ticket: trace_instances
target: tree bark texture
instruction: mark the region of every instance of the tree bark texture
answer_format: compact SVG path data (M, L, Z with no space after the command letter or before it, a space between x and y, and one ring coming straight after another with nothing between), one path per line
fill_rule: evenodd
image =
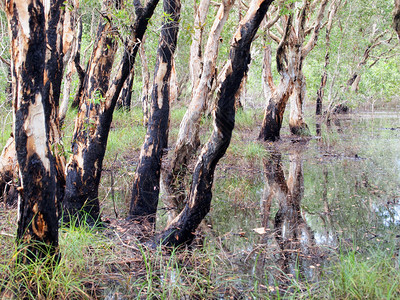
M148 61L146 55L145 48L144 39L141 44L139 49L139 53L142 65L142 82L143 88L142 86L141 100L143 115L143 125L147 127L149 118L150 110L149 96L150 86L150 74L148 66Z
M15 141L12 135L7 141L5 146L0 156L0 194L3 199L4 203L9 205L13 205L17 195L17 189L16 184L18 180L18 172L19 168L18 165L16 152Z
M263 85L264 95L268 97L262 125L258 139L265 141L277 141L280 137L280 131L282 124L283 117L286 105L293 88L293 74L288 72L293 72L292 63L293 65L294 60L288 58L288 40L292 25L292 16L286 17L285 18L284 34L278 46L276 56L278 72L280 73L281 78L278 86L275 86L272 76L270 55L270 47L265 47L264 50L263 75L264 84Z
M290 98L291 107L290 108L290 112L289 127L292 134L300 136L305 135L310 135L309 129L304 119L304 108L303 110L306 94L306 85L305 78L302 71L300 71L296 79Z
M122 90L121 90L119 98L117 102L117 109L122 109L126 111L130 111L131 106L132 90L133 83L134 77L134 71L129 74L129 75L123 86Z
M28 245L20 256L22 262L58 253L58 236L57 197L60 192L57 186L57 176L56 161L52 148L57 141L57 112L62 73L62 46L63 0L43 2L34 0L26 1L7 0L6 9L9 25L11 42L14 119L14 133L21 185L19 191L17 243L27 243Z
M204 146L198 159L193 176L193 179L187 204L184 209L156 239L157 243L162 243L169 246L176 246L192 240L195 230L209 211L212 197L212 187L215 169L218 162L225 153L228 147L230 142L235 119L235 110L234 105L235 99L235 95L246 72L251 59L250 54L250 47L257 30L267 11L272 0L253 0L246 15L240 24L232 40L229 59L223 81L219 88L218 99L214 113L214 129L208 141Z
M164 202L169 209L169 219L172 220L183 209L184 205L185 194L184 179L187 173L187 166L198 148L200 144L199 134L201 117L204 112L211 87L217 59L219 39L224 25L229 16L229 12L233 5L234 0L228 0L222 2L216 16L208 38L204 53L202 70L198 84L192 94L192 99L180 125L180 129L174 150L173 156L165 175L165 184L166 195L164 198Z
M145 141L142 147L138 166L135 173L133 184L132 196L129 214L129 218L138 219L145 217L151 224L155 224L155 215L157 209L160 185L161 160L164 152L168 144L170 85L173 65L173 56L176 48L179 25L180 9L180 0L164 0L164 13L169 17L164 22L161 32L159 41L155 71L151 97L151 111Z
M67 114L70 97L71 86L72 80L72 76L75 71L75 63L77 56L80 52L82 33L82 21L77 16L77 12L79 5L77 0L70 0L67 8L66 9L66 14L64 24L64 34L63 43L64 61L66 65L66 72L64 81L63 94L63 98L60 105L59 114L59 118L61 123L63 122ZM67 37L68 43L65 42Z
M97 157L87 157L86 149L90 147L90 139L94 136L96 129L96 123L101 107L101 103L108 89L108 84L117 47L117 43L113 31L109 12L114 1L104 0L102 8L102 14L108 14L109 16L102 19L99 24L95 45L90 59L88 65L86 74L82 88L77 95L80 99L78 113L75 123L72 145L72 155L67 167L67 182L65 196L63 205L64 211L64 219L67 223L72 215L80 216L81 212L92 219L90 222L97 221L100 211L98 197L98 187L100 180L100 174L101 170L99 168L102 164L102 160Z
M290 15L290 25L287 17L281 18L284 26L282 39L271 33L268 34L279 43L277 54L278 67L286 65L285 69L278 70L281 76L281 80L279 86L271 89L272 95L267 101L267 106L262 127L260 132L259 139L273 141L279 139L283 115L285 109L288 95L291 97L291 111L289 124L292 134L309 134L309 130L307 125L304 120L303 109L303 103L305 99L306 85L305 78L302 71L304 59L316 45L327 5L330 0L323 0L319 5L319 9L314 22L311 26L307 27L308 15L310 11L310 1L304 0L301 5L298 3L292 3L290 9L294 11L293 17ZM311 34L310 38L306 41L307 34ZM284 64L284 59L288 62ZM264 76L267 80L269 76ZM291 28L287 31L288 26Z
M210 0L201 0L196 10L196 14L194 24L194 34L192 38L192 42L190 50L190 62L189 66L192 83L192 94L196 89L199 83L202 72L202 45L203 35L210 3Z
M73 154L67 168L67 177L66 194L64 200L64 208L67 213L81 215L79 212L83 209L85 214L89 214L88 222L91 223L99 218L99 211L98 190L101 174L103 160L105 153L109 131L112 120L112 115L124 83L132 72L136 56L139 46L151 17L159 0L150 0L144 7L137 0L135 3L136 19L133 25L131 38L125 42L125 50L116 72L104 97L99 99L97 103L89 101L90 98L81 105L80 111L75 126L73 146L72 148ZM105 65L99 64L97 68ZM98 70L93 73L102 72ZM103 82L107 82L104 77Z

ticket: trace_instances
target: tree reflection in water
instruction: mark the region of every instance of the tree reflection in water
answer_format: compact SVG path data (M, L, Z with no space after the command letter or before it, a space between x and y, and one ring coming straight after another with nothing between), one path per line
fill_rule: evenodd
M294 280L316 280L318 276L318 263L322 255L322 251L315 245L315 240L314 235L304 218L300 205L304 194L304 189L302 151L302 146L290 150L289 155L290 165L288 179L286 180L282 165L282 155L277 148L272 148L270 157L264 161L265 177L265 186L263 196L261 203L262 215L262 225L265 229L265 233L262 237L262 242L265 246L259 261L256 266L258 272L268 273L268 280L270 285L274 285L279 284L280 288L284 288ZM273 220L271 216L271 207L276 200L278 209Z

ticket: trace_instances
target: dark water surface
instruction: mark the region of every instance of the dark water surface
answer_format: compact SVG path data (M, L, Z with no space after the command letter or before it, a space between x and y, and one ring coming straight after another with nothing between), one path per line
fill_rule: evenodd
M283 285L294 278L317 282L321 272L339 252L352 251L362 252L374 247L388 247L400 241L400 115L395 113L380 113L375 115L363 114L343 117L331 122L331 126L321 125L321 136L303 140L285 137L278 143L264 145L267 149L265 157L251 161L239 170L235 167L217 170L213 206L208 221L212 229L208 239L219 246L222 268L229 268L238 274L237 278L251 278L250 282L258 281L271 290L278 285Z

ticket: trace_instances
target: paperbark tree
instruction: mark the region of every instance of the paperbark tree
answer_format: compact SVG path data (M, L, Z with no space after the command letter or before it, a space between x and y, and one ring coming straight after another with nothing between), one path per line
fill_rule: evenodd
M317 43L319 33L322 26L326 7L330 0L324 0L320 2L314 2L310 4L309 0L304 0L301 5L298 3L292 3L289 8L293 12L293 16L281 18L281 26L275 24L277 31L281 33L282 38L268 30L269 37L279 44L277 51L278 69L283 63L283 59L287 61L286 66L286 70L277 69L281 76L281 80L278 87L273 86L273 81L269 80L266 85L269 85L270 92L274 97L267 99L267 104L259 139L274 141L279 139L282 120L288 96L291 100L291 107L289 125L292 134L300 135L309 134L309 130L307 125L304 120L303 109L304 101L306 94L306 84L304 75L302 70L305 57L310 53ZM319 3L319 8L316 13L315 20L311 23L310 16L310 12L316 10L317 3ZM307 35L311 35L307 41L306 37ZM288 19L292 20L289 25ZM268 63L263 65L268 67Z
M190 49L190 62L189 66L192 83L192 94L196 89L199 83L202 72L202 60L203 54L202 47L203 35L207 16L209 9L210 4L211 0L201 0L198 7L196 7L196 1L194 1L195 9L194 32L192 39L192 43ZM206 51L203 52L206 53Z
M232 40L227 68L223 76L224 79L219 88L218 98L214 115L214 129L208 141L204 146L198 159L193 176L193 179L188 200L183 210L167 227L161 234L156 237L156 242L171 246L178 245L191 241L197 227L209 211L212 197L212 188L214 173L217 164L221 157L225 154L230 142L235 119L235 107L234 109L235 96L243 77L247 70L250 62L250 47L256 33L272 1L273 0L253 0L246 15L240 24Z
M18 165L16 152L15 141L12 135L7 141L5 146L0 156L0 194L3 199L4 203L11 205L13 204L17 197L17 190L16 183L18 180Z
M112 23L112 17L110 13L112 5L118 5L116 0L112 1L104 0L102 7L102 18L99 23L95 45L89 62L83 84L79 89L76 97L79 98L79 104L78 115L76 119L72 144L72 149L73 153L67 167L67 181L65 197L63 203L64 213L64 220L68 222L70 215L78 215L81 209L92 218L91 222L97 220L99 215L98 190L96 187L99 183L100 175L97 173L102 172L95 167L92 169L88 168L85 170L79 165L79 159L85 159L86 146L88 148L89 138L95 131L95 120L99 114L101 109L100 104L108 89L108 84L115 55L117 48L117 44ZM102 164L97 157L91 159L94 165Z
M187 173L187 166L200 144L199 136L201 116L204 114L208 97L210 92L217 60L219 39L224 25L229 16L229 12L233 5L234 1L230 0L224 0L221 4L209 33L209 37L204 50L204 55L199 80L192 94L192 99L180 125L180 128L177 140L175 144L173 156L167 170L164 175L164 184L166 192L165 203L169 208L170 215L169 216L171 221L184 208L184 200L186 196L184 190L184 179Z
M140 42L144 34L150 19L159 0L149 0L144 7L138 0L134 2L136 17L134 24L132 25L131 36L124 44L125 50L114 77L112 78L110 86L104 96L98 99L98 101L93 101L89 98L81 105L79 114L75 125L73 145L72 149L73 153L70 161L67 167L67 177L66 192L63 204L66 212L66 221L68 221L68 215L72 215L81 216L81 212L88 215L87 222L92 223L99 218L99 214L100 210L98 198L98 190L109 131L112 120L112 115L124 83L133 69ZM102 82L108 83L109 78L102 76L95 80L102 78ZM101 70L94 70L93 73L101 73ZM104 51L110 51L105 45ZM100 47L96 53L102 53ZM107 64L105 71L110 71ZM92 89L88 96L95 91ZM105 65L99 64L97 68Z
M133 185L132 196L129 214L129 218L134 219L148 218L148 220L151 224L155 224L155 216L158 203L161 167L161 160L168 143L170 87L173 65L173 57L176 47L179 26L180 8L180 0L164 0L164 14L167 16L164 21L161 31L157 54L151 98L151 111L146 134L145 141L142 147L138 166L135 173Z
M18 0L7 0L6 5L6 10L9 26L11 41L12 72L14 117L14 134L21 184L19 190L17 243L28 243L20 258L21 262L26 262L58 253L58 223L57 198L60 192L57 181L57 153L52 153L58 142L57 124L58 110L62 72L62 30L64 6L62 0L57 0L44 2L37 0L24 1Z
M61 123L63 122L66 116L68 108L70 97L71 86L72 82L72 76L76 69L75 65L80 52L82 33L82 20L78 18L77 13L79 6L78 0L69 0L66 8L63 32L63 44L64 62L66 65L66 71L65 78L63 84L63 98L60 105L59 114L59 118Z
M145 46L144 41L145 43L145 39L143 39L139 49L139 53L141 61L142 67L142 82L143 88L142 86L141 100L143 115L143 125L147 127L150 111L149 95L150 87L150 74L148 66L148 61L146 55Z
M330 62L330 34L332 29L334 18L339 7L341 3L341 0L336 0L331 3L330 8L328 14L328 19L326 27L325 40L326 50L324 64L324 70L321 79L321 83L319 88L317 92L316 107L316 115L322 115L322 103L324 96L324 92L328 76L328 71L327 69Z
M293 74L289 72L293 69L292 65L293 61L288 59L288 40L292 25L292 16L284 16L283 25L284 23L284 33L281 39L276 52L277 68L281 78L278 86L275 86L272 75L271 66L271 49L270 45L265 45L264 51L263 72L263 86L264 94L267 100L267 104L264 115L263 121L258 139L265 141L274 141L279 139L281 126L286 105L293 88Z

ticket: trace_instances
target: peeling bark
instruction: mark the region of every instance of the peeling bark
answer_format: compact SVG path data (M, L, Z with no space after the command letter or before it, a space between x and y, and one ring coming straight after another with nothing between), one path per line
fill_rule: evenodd
M145 40L143 40L141 46L140 44L139 53L142 65L142 85L143 85L142 89L141 100L143 115L143 125L147 127L149 118L150 110L149 96L150 86L150 75L148 65L148 61L146 55L145 48L144 44Z
M302 71L304 59L315 46L317 42L320 30L324 26L322 22L325 14L325 10L329 0L322 0L319 5L319 9L316 18L311 27L307 28L308 16L310 10L310 1L303 0L302 4L298 3L292 3L289 9L294 11L293 16L281 18L283 24L282 28L278 27L283 34L281 38L270 32L268 33L271 38L279 43L277 54L278 70L281 76L281 81L278 87L271 90L272 96L267 99L267 106L262 127L260 132L259 139L273 141L279 139L282 119L286 105L287 97L291 96L291 110L289 126L292 133L300 135L309 134L309 130L304 120L303 109L303 105L306 93L306 87L305 78ZM311 36L306 43L305 38L309 33ZM288 19L292 20L290 25ZM288 26L290 26L290 30L288 32ZM268 76L263 77L268 80Z
M159 41L155 71L151 97L151 112L146 134L145 141L142 147L138 166L135 173L133 185L132 196L129 214L129 218L134 219L148 218L149 223L154 224L158 201L160 185L161 160L168 143L170 91L170 86L173 64L173 57L176 47L179 26L180 8L180 0L164 0L164 13L169 17L164 22L161 32Z
M6 4L6 11L10 28L12 66L14 119L14 133L21 185L19 189L17 243L27 243L28 247L19 254L20 262L26 262L58 253L58 232L57 199L62 191L59 189L60 183L57 177L57 154L54 148L59 142L59 128L56 120L62 73L62 45L63 1L42 2L33 0L29 1L15 1L9 0Z
M263 74L264 82L264 95L268 97L267 104L264 115L263 121L258 139L264 141L277 141L280 137L280 131L282 124L283 117L286 105L293 88L293 74L288 72L293 71L293 65L294 60L288 58L288 41L292 26L292 17L285 18L284 34L280 43L278 46L276 56L278 72L280 73L281 77L279 85L275 86L272 77L270 55L270 47L265 47L264 50Z
M133 69L140 42L144 34L150 19L159 0L151 0L143 7L140 2L135 1L136 19L132 27L132 34L129 40L125 42L125 50L116 72L104 97L97 103L91 103L88 101L81 105L81 110L76 123L75 130L76 136L73 147L73 155L67 167L67 177L66 194L64 200L64 208L67 212L81 216L82 211L90 217L85 220L90 224L99 218L99 211L98 190L109 131L112 120L112 115L124 83Z
M87 151L95 135L95 131L101 107L101 103L108 89L108 84L115 55L117 48L117 44L111 22L111 17L103 17L99 24L96 40L92 54L88 64L87 72L84 81L83 88L77 95L80 99L78 113L75 123L72 145L72 155L67 166L67 179L65 196L63 205L64 211L64 221L68 222L71 216L78 216L86 214L90 222L96 221L99 217L100 211L98 197L98 187L100 180L100 174L101 170L99 168L102 164L102 158L88 155ZM102 14L108 14L111 8L112 2L104 0L102 10Z
M202 56L202 44L204 29L206 23L206 19L210 4L210 0L201 0L199 5L196 10L196 14L194 24L194 34L192 38L192 42L190 50L190 62L189 66L192 83L192 93L195 91L200 81L200 77L202 73ZM206 51L203 53L207 53Z
M66 16L64 24L64 37L67 36L68 38L68 43L65 43L65 38L63 38L64 43L63 47L64 57L64 61L67 67L64 81L63 94L63 98L60 106L59 115L60 123L64 123L63 122L67 114L70 97L70 93L72 80L72 76L75 70L76 59L80 52L81 41L82 35L82 23L81 19L77 20L77 12L79 5L76 0L72 4L72 0L69 0L69 7L66 8Z
M211 190L216 166L221 157L225 154L230 142L235 119L235 111L234 107L235 95L246 72L250 61L250 47L257 30L267 11L272 0L253 0L246 15L240 24L233 38L230 51L230 56L227 68L223 78L225 78L219 88L218 99L214 113L214 129L208 141L203 148L196 165L188 201L184 209L167 227L161 234L156 237L156 242L171 246L176 246L191 241L198 226L210 209L212 194Z
M234 0L227 0L222 2L209 33L209 37L206 45L202 64L203 66L197 87L192 94L192 99L180 125L180 129L174 150L173 156L164 176L165 178L164 183L166 194L164 198L164 202L169 209L169 219L172 220L183 209L185 196L184 179L187 173L187 166L190 160L200 145L199 134L201 117L205 111L207 101L212 85L218 51L219 39L224 25L229 16L229 12L233 5Z
M305 121L304 116L304 110L303 108L305 100L306 94L306 85L304 76L301 70L296 79L292 93L290 97L290 104L291 102L289 125L291 133L299 136L310 135L310 132L308 126Z
M12 135L7 141L5 146L0 156L0 194L3 199L4 203L9 205L13 205L17 197L16 183L18 180L18 165L14 138Z

